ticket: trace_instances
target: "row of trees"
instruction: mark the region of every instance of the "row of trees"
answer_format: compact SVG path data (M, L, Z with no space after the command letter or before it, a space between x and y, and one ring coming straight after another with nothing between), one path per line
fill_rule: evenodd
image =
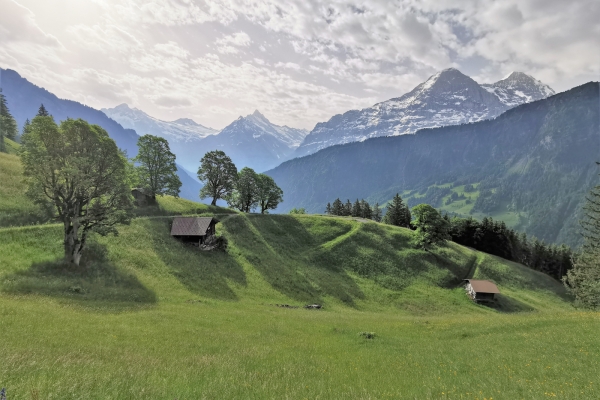
M229 207L237 209L242 212L249 212L257 208L263 213L276 208L283 200L283 192L271 177L265 174L257 173L249 167L245 167L239 172L230 158L221 150L207 152L202 159L198 171L198 178L205 184L200 193L200 198L212 198L211 204L216 205L217 200L222 199L226 201Z
M392 225L400 226L409 228L411 221L411 212L398 193L397 193L387 207L385 215L382 217L382 210L377 202L373 207L363 199L359 201L358 199L352 204L349 199L345 204L338 198L326 206L325 213L329 215L358 217L360 218L371 219L377 222L383 222Z
M33 120L25 123L21 140L21 157L28 186L28 195L37 203L53 211L56 217L63 224L65 261L79 266L90 232L95 232L101 235L117 234L116 225L130 222L132 204L131 187L142 187L155 198L157 194L179 196L181 182L177 174L176 157L170 150L167 140L147 134L138 139L138 155L130 161L104 129L80 119L68 119L57 124L42 104ZM208 152L202 159L197 176L206 183L200 194L202 198L211 197L214 205L219 198L226 199L230 206L246 212L258 207L262 213L275 208L282 200L283 193L271 178L263 174L258 174L249 168L244 168L238 173L236 167L222 151ZM13 128L3 131L0 143L4 144L5 133L10 132L9 138L17 138ZM9 115L2 96L2 111Z
M443 218L448 222L449 227L448 234L454 242L491 254L499 256L525 265L532 269L543 272L559 280L572 268L572 251L567 245L549 245L534 237L528 238L525 233L518 233L514 230L507 227L503 221L496 221L488 217L483 218L481 222L471 218L449 217L445 214Z

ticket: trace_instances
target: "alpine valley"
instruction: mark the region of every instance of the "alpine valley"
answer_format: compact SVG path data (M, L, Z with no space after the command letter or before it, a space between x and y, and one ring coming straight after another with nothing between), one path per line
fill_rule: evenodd
M461 123L463 116L454 120L458 125L422 130L413 135L377 138L330 147L308 156L289 161L268 172L284 190L286 200L277 210L284 213L292 207L305 207L309 212L323 213L326 204L339 197L343 200L361 198L384 204L398 192L412 206L423 202L459 215L492 216L548 242L580 244L578 224L586 194L598 181L597 161L600 144L600 110L599 83L591 82L551 97L518 106L491 120ZM358 139L355 132L376 136L388 133L408 133L419 127L442 122L423 118L407 119L412 125L401 124L399 117L383 119L367 128L364 122L359 130L351 125L372 113L381 112L385 104L399 105L400 100L383 103L377 108L347 113L315 128L309 137L321 135L340 141L340 127L347 127L347 139ZM548 88L527 92L517 89L506 81L520 81L523 75L514 75L477 93L480 103L469 103L470 112L463 115L470 121L492 116L516 102L524 102L550 93ZM432 78L409 95L422 100L427 88L435 88L439 81ZM458 71L447 70L439 76L450 75L465 80ZM444 84L442 92L451 97L449 84ZM468 93L479 88L472 82ZM327 127L331 127L331 135L326 136Z

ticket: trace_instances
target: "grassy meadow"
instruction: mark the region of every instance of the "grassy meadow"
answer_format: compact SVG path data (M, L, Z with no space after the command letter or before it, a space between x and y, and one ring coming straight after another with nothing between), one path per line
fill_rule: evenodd
M344 218L304 215L246 215L175 198L159 198L158 207L139 210L130 225L119 227L119 236L93 237L79 269L63 264L61 226L50 222L32 226L22 213L35 209L26 199L15 156L0 154L0 215L12 215L12 223L0 228L0 387L7 387L7 399L481 399L599 399L600 353L600 313L576 311L560 282L520 265L451 243L430 252L415 249L413 232L402 228ZM203 252L170 238L171 215L218 215L217 233L229 239L227 252ZM502 292L494 307L478 306L468 299L460 282L467 277L494 280ZM322 303L322 310L302 309L303 304ZM367 339L360 332L375 332L375 338Z

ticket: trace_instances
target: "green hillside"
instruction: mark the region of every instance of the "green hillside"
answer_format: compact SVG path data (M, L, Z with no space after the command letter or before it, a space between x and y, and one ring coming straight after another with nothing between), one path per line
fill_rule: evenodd
M599 314L574 311L561 283L526 267L451 243L430 252L415 249L412 230L346 218L300 215L249 215L164 196L156 208L140 209L130 225L119 227L119 236L93 237L79 269L63 264L61 226L56 224L0 227L0 355L0 386L7 388L8 399L81 399L175 398L179 399L296 398L354 399L363 398L501 399L558 397L580 399L596 398L600 365ZM217 233L228 238L228 251L206 252L182 244L169 235L172 214L218 215ZM0 154L0 176L3 180L0 210L17 224L35 207L26 199L16 156ZM465 277L494 280L502 293L493 308L470 302L460 284ZM322 310L305 310L303 304L323 304ZM366 339L360 332L375 332L375 339Z
M595 336L600 323L597 313L574 313L561 285L543 274L451 243L431 253L413 249L411 231L379 224L316 216L238 215L223 215L217 230L229 239L228 252L201 252L169 237L169 217L139 218L120 230L119 237L95 238L85 257L86 269L76 270L60 265L61 247L60 227L56 225L0 229L0 313L3 323L1 377L15 398L181 398L485 398L546 398L545 393L569 394L571 398L587 398L595 392L600 345ZM473 304L458 284L460 279L469 276L494 280L503 292L496 309ZM315 302L324 305L324 310L278 308L275 304L298 306ZM377 333L374 340L366 340L357 334L364 331ZM489 366L472 361L482 357Z

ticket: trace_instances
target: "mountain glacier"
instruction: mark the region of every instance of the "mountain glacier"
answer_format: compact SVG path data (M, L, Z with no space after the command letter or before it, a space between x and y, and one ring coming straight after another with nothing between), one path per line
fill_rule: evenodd
M354 110L332 117L328 122L318 123L295 152L294 157L303 156L334 145L365 140L369 138L383 136L394 136L414 133L419 129L462 124L493 118L511 108L524 103L542 99L554 94L553 90L548 86L523 73L517 72L511 74L507 78L493 84L481 85L456 69L449 68L434 75L405 95L382 102L361 110Z

